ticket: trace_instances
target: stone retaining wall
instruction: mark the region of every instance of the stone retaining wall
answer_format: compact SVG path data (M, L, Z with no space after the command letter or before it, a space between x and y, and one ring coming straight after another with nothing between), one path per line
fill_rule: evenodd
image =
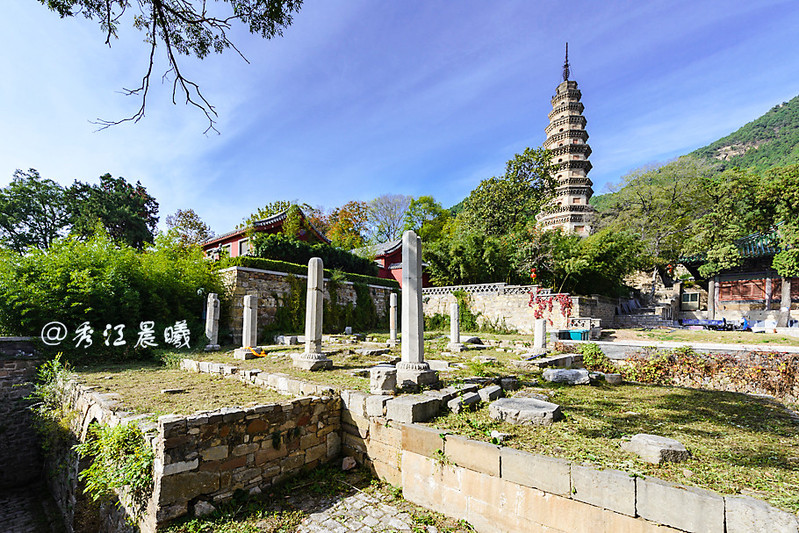
M404 424L367 414L371 396L344 391L345 408L342 412L343 451L369 467L382 479L403 489L405 499L455 518L464 518L480 532L514 533L545 532L697 532L740 533L765 530L796 533L799 529L799 521L796 516L770 506L762 501L744 496L724 496L707 490L677 485L653 478L634 477L625 472L598 469L453 435L419 424Z
M33 391L33 383L36 373L36 367L39 362L28 357L16 357L0 354L0 489L10 488L24 485L39 478L42 472L42 466L37 435L31 424L30 406L32 402L25 399Z
M533 334L534 309L529 306L530 292L537 286L510 286L503 283L445 287L423 288L424 315L431 316L438 313L449 317L450 304L457 301L452 291L464 291L469 295L471 311L481 315L478 321L482 324L490 324L514 329L523 334ZM588 297L571 296L572 306L570 317L581 318L598 318L602 320L602 328L612 328L615 315L616 300L601 296L596 295ZM562 315L559 302L554 301L552 311L545 310L543 317L548 319L548 328L566 329L568 325L568 318ZM546 296L551 292L542 290L539 294Z
M291 291L287 273L263 270L246 267L231 267L220 271L230 305L227 322L221 325L233 331L234 343L240 343L243 317L243 297L249 294L257 295L259 300L258 307L258 319L259 329L273 322L278 308L282 305L282 301ZM379 319L385 319L387 330L388 310L390 294L397 289L376 285L367 285ZM350 303L357 307L357 297L353 282L341 281L337 290L337 301L339 305L344 306ZM324 299L330 301L327 284L325 285ZM307 275L293 275L298 278L306 281Z
M77 440L83 440L92 421L112 425L123 423L139 423L148 436L155 453L153 494L138 525L143 533L156 531L168 522L194 511L197 505L215 505L230 500L238 489L257 494L264 488L338 456L340 449L340 399L336 396L305 396L274 404L240 408L227 408L185 416L169 415L159 417L156 424L148 423L146 415L132 416L118 410L115 395L94 393L90 388L71 382L64 385L64 400L76 413L72 430ZM184 360L182 367L188 370L217 373L246 381L256 386L268 386L269 376L255 371L239 373L234 366ZM75 507L75 475L80 467L74 455L62 481L54 491L67 520L71 525ZM308 384L279 375L270 378L282 392L309 390L329 393L329 387ZM103 524L119 524L117 516L102 516Z

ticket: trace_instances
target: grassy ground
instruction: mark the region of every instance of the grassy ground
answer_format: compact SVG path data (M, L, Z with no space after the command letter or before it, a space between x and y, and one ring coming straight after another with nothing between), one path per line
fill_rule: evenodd
M743 493L766 500L774 505L795 513L799 510L799 422L791 418L785 408L771 401L733 393L667 387L626 385L613 387L606 385L572 387L552 385L524 391L543 393L562 408L565 418L549 427L518 426L492 420L485 405L475 412L443 415L432 422L435 427L489 442L492 429L511 435L504 444L517 449L669 480L725 493ZM691 451L692 457L688 462L651 465L620 449L622 440L637 433L650 433L677 439Z
M615 341L629 340L644 341L662 341L683 342L739 344L799 346L799 337L778 334L758 333L739 331L686 330L680 329L657 329L653 330L631 329L620 329L603 331L602 340ZM769 349L766 345L762 349Z
M165 530L169 533L293 533L308 514L326 509L342 498L364 491L384 502L410 514L414 522L414 533L428 532L427 526L432 526L442 533L462 533L474 531L467 523L449 518L410 503L403 499L400 490L379 481L362 468L344 473L334 465L320 467L301 477L290 480L259 496L234 498L233 502L225 505L209 516L180 522Z
M133 363L86 367L80 367L73 369L83 384L97 386L99 392L118 392L123 409L134 413L173 414L191 414L198 411L216 409L222 407L246 406L287 401L288 397L266 389L248 385L240 381L206 374L198 374L170 368L154 363ZM165 389L180 389L185 392L173 394L161 393Z

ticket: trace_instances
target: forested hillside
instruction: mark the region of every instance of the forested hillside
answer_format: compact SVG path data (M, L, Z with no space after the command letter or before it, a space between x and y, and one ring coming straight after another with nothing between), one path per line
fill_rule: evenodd
M777 105L761 117L745 125L733 133L707 146L694 151L691 155L707 160L720 162L722 170L735 167L761 170L776 166L783 166L799 163L799 95L788 102Z

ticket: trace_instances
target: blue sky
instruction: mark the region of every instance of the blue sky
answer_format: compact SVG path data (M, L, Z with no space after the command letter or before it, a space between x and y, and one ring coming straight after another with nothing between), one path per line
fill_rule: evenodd
M95 181L104 173L141 181L160 203L161 219L180 208L193 208L218 234L229 230L257 208L273 200L295 200L332 208L351 200L369 200L381 194L432 195L447 208L465 197L484 178L500 174L513 154L542 144L552 95L561 78L564 42L569 41L573 77L582 89L594 170L590 173L597 195L633 168L679 156L725 135L799 93L799 4L796 0L722 1L608 1L583 0L543 2L308 0L282 38L265 41L238 30L233 39L252 64L230 52L201 61L185 58L182 68L218 109L220 134L203 135L205 118L184 104L172 105L168 87L155 78L144 120L98 132L91 120L122 118L135 112L139 102L118 92L124 87L137 87L146 65L146 47L139 32L125 25L109 49L97 24L80 18L62 20L35 0L7 0L0 26L0 184L6 186L16 168L34 168L58 182Z

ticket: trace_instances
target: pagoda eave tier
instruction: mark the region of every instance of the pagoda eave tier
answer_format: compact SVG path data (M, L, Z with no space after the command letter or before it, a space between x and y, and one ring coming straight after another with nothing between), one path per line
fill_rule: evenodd
M588 121L581 115L568 115L570 116L563 117L552 122L545 128L545 133L548 135L555 129L569 125L575 125L584 128Z
M592 163L587 160L565 160L567 161L553 163L553 167L558 171L561 171L573 169L583 169L587 174L592 168Z
M567 140L574 140L575 139L583 141L583 145L588 140L589 136L586 130L580 129L570 130L562 132L555 133L545 139L544 146L545 148L549 148L554 143Z
M562 113L567 111L571 111L576 112L572 114L581 114L584 110L584 105L579 102L566 102L556 107L548 114L548 118L551 120L556 116Z
M587 225L593 223L592 217L587 217L580 214L566 214L550 217L543 217L538 219L538 221L544 228L551 227L566 223L585 224Z
M577 100L581 100L581 91L577 89L570 89L555 95L551 99L551 104L554 109L557 103L565 99Z
M560 213L572 212L587 213L595 213L596 211L593 206L585 204L569 204L571 205L553 206L545 206L540 213L544 216L552 215Z
M585 158L589 157L592 152L592 150L589 145L585 144L565 144L567 145L560 146L550 149L553 155L556 156L566 154L583 154Z
M589 178L585 177L568 177L557 179L559 187L566 186L578 186L591 187L593 184Z
M580 196L584 197L589 198L593 195L593 189L590 187L572 187L565 186L561 187L556 187L555 192L556 197L573 196Z

